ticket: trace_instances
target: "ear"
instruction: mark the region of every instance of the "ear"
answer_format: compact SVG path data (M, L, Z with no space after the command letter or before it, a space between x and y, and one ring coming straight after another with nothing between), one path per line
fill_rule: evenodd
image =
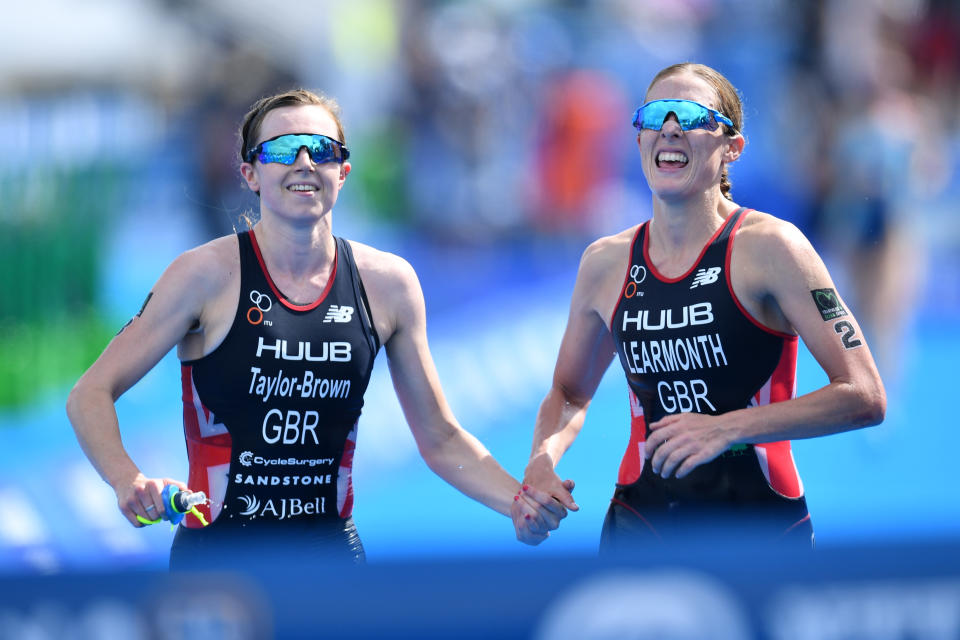
M260 188L257 173L254 167L251 163L243 162L240 167L241 173L251 191L259 195Z
M745 140L742 134L738 134L732 138L728 138L723 154L723 161L726 163L731 163L736 161L741 155L745 145Z
M347 161L346 161L341 164L339 182L339 187L342 188L347 176L352 169L352 165Z

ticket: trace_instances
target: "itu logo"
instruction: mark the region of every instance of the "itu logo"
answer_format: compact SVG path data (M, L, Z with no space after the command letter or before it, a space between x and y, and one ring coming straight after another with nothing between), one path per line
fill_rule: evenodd
M643 292L638 290L638 285L644 282L647 274L647 271L645 267L641 265L632 265L629 274L631 281L627 283L624 289L624 298L631 298L636 295L643 296Z
M249 309L246 315L248 322L253 325L258 325L262 323L266 326L270 326L273 322L264 320L264 314L272 308L272 301L269 296L256 290L251 290L249 297L254 306Z
M722 267L710 267L709 269L701 268L696 273L693 282L689 288L692 289L702 285L712 284L718 280L718 277Z

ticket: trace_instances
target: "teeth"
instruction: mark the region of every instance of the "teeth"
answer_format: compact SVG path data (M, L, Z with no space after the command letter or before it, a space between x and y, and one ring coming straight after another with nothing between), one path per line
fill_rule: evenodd
M683 153L675 152L661 152L657 157L658 162L674 162L687 163L688 159Z
M315 189L312 185L296 184L294 185L290 185L287 189L294 191L315 191Z

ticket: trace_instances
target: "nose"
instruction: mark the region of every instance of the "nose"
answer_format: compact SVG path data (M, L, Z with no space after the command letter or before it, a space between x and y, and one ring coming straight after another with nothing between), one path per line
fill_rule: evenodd
M676 136L681 134L682 130L677 117L675 113L671 111L666 116L661 127L661 135L665 136L670 135Z
M306 146L302 146L298 151L293 164L298 167L303 166L311 169L315 167L315 164L312 159Z

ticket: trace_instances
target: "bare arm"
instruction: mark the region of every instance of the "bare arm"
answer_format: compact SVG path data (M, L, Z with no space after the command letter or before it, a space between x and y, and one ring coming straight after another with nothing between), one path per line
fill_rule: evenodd
M198 266L195 254L185 254L172 263L157 282L140 311L112 340L101 355L77 382L68 397L67 413L81 447L99 474L116 491L121 512L135 526L139 526L135 516L149 517L148 508L163 509L159 494L164 484L172 483L186 489L183 483L167 479L147 479L123 448L114 402L144 375L199 322L204 288L195 276Z
M830 379L826 386L792 400L727 413L720 416L702 416L695 414L674 414L650 425L652 433L647 442L648 456L652 451L652 469L665 477L675 471L679 478L697 466L712 459L731 445L816 437L877 424L883 420L886 401L883 385L868 347L854 316L839 296L824 264L808 241L793 225L773 219L767 219L745 236L740 260L747 273L763 274L760 280L743 279L745 303L753 302L762 322L783 331L795 329ZM834 301L842 311L821 312L813 292L835 296Z
M613 309L606 309L609 299L616 299L612 293L623 267L618 261L626 252L624 241L628 234L620 238L603 239L591 245L584 253L573 292L567 325L558 356L551 388L542 403L536 419L531 457L526 469L524 481L549 493L571 509L578 509L568 490L554 471L562 456L572 444L582 428L588 407L599 384L613 357L615 350L612 337L602 315Z
M546 530L555 528L565 513L560 505L538 505L535 498L530 499L517 497L522 493L520 483L506 472L478 439L460 426L445 399L427 342L425 305L418 279L410 265L395 256L380 254L377 267L371 266L364 276L379 334L384 340L392 379L400 404L423 459L434 472L464 494L505 515L511 515L511 507L516 501L525 505L525 515L538 522L543 530L539 538L546 537Z

